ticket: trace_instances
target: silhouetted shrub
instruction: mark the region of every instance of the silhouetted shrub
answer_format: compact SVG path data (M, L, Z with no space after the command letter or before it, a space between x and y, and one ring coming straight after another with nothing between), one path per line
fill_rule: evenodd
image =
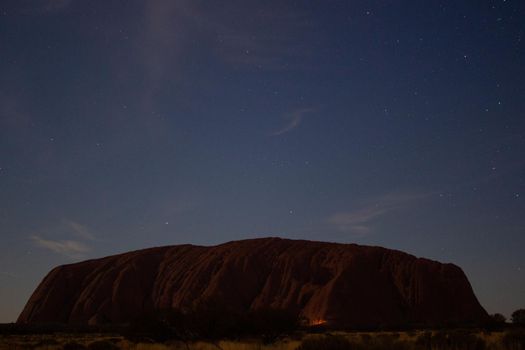
M493 331L499 331L503 330L506 326L506 319L504 315L497 313L490 315L490 318L486 321L481 324L481 327L485 333L489 333Z
M503 315L499 313L495 313L495 314L490 315L492 322L496 324L504 324L506 321L506 317Z
M514 311L511 316L512 322L513 324L525 326L525 309L519 309L515 311Z

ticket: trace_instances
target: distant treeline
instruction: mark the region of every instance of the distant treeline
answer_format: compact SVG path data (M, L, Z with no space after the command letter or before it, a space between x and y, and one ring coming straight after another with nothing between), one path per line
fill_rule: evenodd
M328 323L312 326L296 312L278 309L264 309L241 313L213 304L209 304L183 312L171 309L165 310L158 310L141 315L128 324L115 325L109 324L95 326L62 324L0 324L0 334L37 334L62 333L110 333L122 335L133 341L144 339L159 341L174 339L186 341L199 340L230 339L238 339L248 337L258 337L264 342L272 342L282 337L291 335L298 332L321 333L332 330L353 331L406 331L426 329L480 329L486 331L496 331L517 329L523 325L519 322L521 313L513 314L513 324L506 323L500 316L492 317L487 321L481 324L460 324L454 323L438 325L424 325L410 324L374 326L360 328L339 326L335 328Z

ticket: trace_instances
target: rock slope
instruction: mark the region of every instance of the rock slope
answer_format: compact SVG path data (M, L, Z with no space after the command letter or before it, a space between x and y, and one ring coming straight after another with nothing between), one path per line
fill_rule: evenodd
M57 323L82 324L126 323L141 315L156 309L173 308L184 311L202 303L219 303L240 312L265 308L277 308L297 311L313 324L318 323L355 327L388 326L409 324L430 325L441 325L445 323L476 323L487 319L487 314L477 300L465 275L459 267L412 256L403 252L377 247L272 238L264 238L230 242L212 247L182 245L153 248L57 267L48 274L34 292L18 319L18 323Z

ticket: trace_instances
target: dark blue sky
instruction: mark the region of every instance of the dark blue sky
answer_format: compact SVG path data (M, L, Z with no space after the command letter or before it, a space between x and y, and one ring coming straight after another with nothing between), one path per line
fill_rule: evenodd
M236 239L271 236L379 245L462 266L486 310L508 314L525 305L525 3L521 1L215 1L171 0L143 1L3 0L0 11L0 322L14 321L33 289L52 266L152 246L186 243L209 245Z

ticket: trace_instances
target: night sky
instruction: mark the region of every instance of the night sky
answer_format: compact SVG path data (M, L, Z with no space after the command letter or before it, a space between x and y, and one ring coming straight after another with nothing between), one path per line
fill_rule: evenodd
M157 0L153 1L2 0L0 4L0 322L14 321L37 284L56 265L148 247L185 243L211 245L233 240L267 236L378 245L461 266L469 278L479 300L489 313L509 313L525 306L525 6L524 0L476 1L290 1L282 0L246 1Z

